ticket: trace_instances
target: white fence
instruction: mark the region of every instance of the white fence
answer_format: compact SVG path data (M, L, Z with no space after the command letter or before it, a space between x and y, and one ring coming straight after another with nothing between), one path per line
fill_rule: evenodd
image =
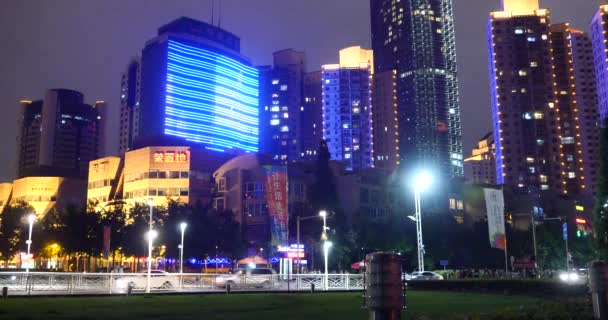
M153 273L150 278L150 291L156 293L189 292L219 292L228 290L233 291L275 291L279 292L294 291L308 291L313 288L318 291L327 290L364 290L364 278L362 274L330 274L327 278L327 288L324 288L325 275L321 274L259 275L245 275L157 273ZM146 273L62 273L40 272L0 272L0 288L7 287L9 295L66 295L89 294L126 294L131 287L132 293L144 293L147 287L148 278Z

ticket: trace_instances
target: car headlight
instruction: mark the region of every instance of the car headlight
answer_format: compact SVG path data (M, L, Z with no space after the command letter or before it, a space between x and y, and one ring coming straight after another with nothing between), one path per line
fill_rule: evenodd
M579 275L576 273L569 273L568 277L569 281L578 281L579 279Z

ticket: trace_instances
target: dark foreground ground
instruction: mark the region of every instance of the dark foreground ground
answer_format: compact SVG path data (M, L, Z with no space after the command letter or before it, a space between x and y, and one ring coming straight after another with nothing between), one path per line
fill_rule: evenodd
M221 295L193 295L110 297L88 297L10 298L6 300L0 300L0 319L15 319L19 320L32 319L128 319L132 320L169 319L200 319L287 320L308 320L319 319L346 320L367 319L367 311L361 308L362 302L361 293L331 293L327 294L243 294ZM404 319L589 319L588 309L583 301L571 302L546 300L533 297L467 293L437 292L408 292L408 307L404 312Z

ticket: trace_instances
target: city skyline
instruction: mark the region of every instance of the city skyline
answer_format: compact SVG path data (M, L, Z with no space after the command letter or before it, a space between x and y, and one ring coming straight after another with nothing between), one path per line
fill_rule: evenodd
M18 113L18 100L26 98L36 98L37 92L51 88L71 88L81 91L92 100L105 100L112 111L111 115L116 121L119 110L120 76L130 58L140 52L142 43L151 37L157 26L183 15L210 22L210 4L183 1L173 6L161 6L157 3L147 4L146 14L134 17L133 13L140 7L135 2L123 3L88 4L75 6L73 2L60 2L50 7L44 3L21 1L10 6L11 10L3 10L1 22L9 25L25 15L40 13L41 18L32 22L31 28L16 29L5 26L5 30L17 30L10 37L8 48L3 55L2 74L14 74L14 78L3 80L0 86L0 101L5 107L6 115L0 122L8 139L7 150L15 150L16 120ZM287 4L269 0L255 2L258 8L269 8L244 17L241 12L250 12L247 2L236 1L223 1L222 28L239 35L243 42L242 52L251 58L254 65L269 64L273 52L289 47L306 52L308 71L320 70L321 64L335 62L338 49L351 45L370 47L369 2L336 1L328 4L317 1ZM485 43L485 25L489 12L500 9L500 3L477 1L479 6L455 2L455 11L457 58L460 72L464 151L465 156L481 136L491 129L491 121L487 74ZM570 21L573 27L588 30L588 24L600 1L574 5L565 1L541 1L541 6L551 9L553 22ZM13 152L5 152L0 158L5 165L0 171L0 180L7 180L13 177L16 160ZM56 11L68 9L79 13L58 23L54 19ZM266 14L271 15L274 10L285 12L272 22L258 24ZM96 20L87 26L85 21L95 11ZM308 23L310 15L317 15L318 23ZM273 30L273 37L266 36L259 30ZM281 34L275 31L282 25L285 31ZM45 48L52 47L66 50L49 51ZM301 37L292 37L299 30ZM260 25L254 31L250 25ZM37 32L44 27L45 32Z

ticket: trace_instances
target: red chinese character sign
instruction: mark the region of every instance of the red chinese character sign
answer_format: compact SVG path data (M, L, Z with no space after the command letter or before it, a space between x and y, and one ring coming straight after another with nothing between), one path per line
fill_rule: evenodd
M153 155L153 159L155 163L180 163L187 162L188 160L189 151L163 151L165 152L160 151L159 152L155 152Z
M272 245L275 246L284 245L288 243L288 211L287 168L283 166L264 166L265 180L265 190L270 220L271 237Z

